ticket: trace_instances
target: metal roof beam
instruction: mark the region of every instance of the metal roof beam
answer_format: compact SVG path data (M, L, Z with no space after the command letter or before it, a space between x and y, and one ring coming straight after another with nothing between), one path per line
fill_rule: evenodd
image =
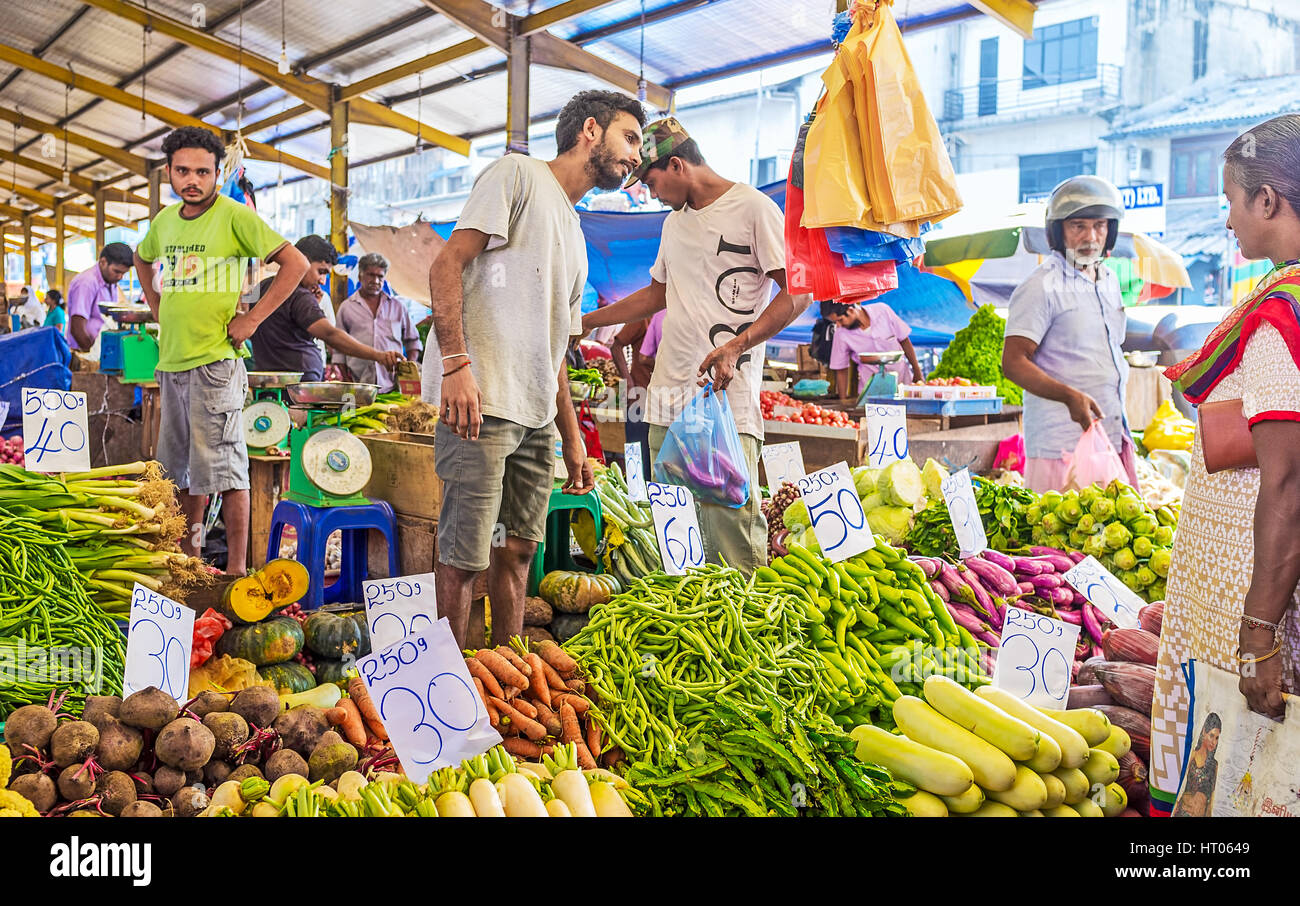
M305 72L318 65L375 42L399 33L407 28L436 14L434 10L426 7L421 7L400 18L341 44L299 61L293 68L295 72Z
M16 221L20 221L25 217L30 215L32 224L40 226L53 228L55 224L55 219L34 214L30 211L6 205L0 205L0 217ZM81 236L93 238L94 233L75 227L65 225L65 231L75 233Z
M42 174L61 183L63 174L60 168L46 162L26 157L5 149L0 149L0 161L11 163ZM102 188L105 184L99 183L74 173L69 173L69 184L80 193L93 195L97 189ZM123 194L121 201L126 203L147 205L147 200L135 195Z
M21 184L15 184L11 186L12 193L38 204L52 213L56 207L61 204L66 212L75 216L88 217L94 217L94 212L92 208L70 201L75 195L59 198ZM110 216L106 216L106 220L118 226L129 227L133 226L133 222Z
M543 11L523 17L519 23L516 33L516 37L526 37L595 10L611 4L617 0L567 0Z
M449 47L424 56L405 64L394 67L363 79L341 88L341 98L347 101L390 83L447 63L484 49L490 46L478 38L471 38Z
M241 130L245 136L254 135L293 119L312 113L315 109L308 104L302 103L249 124L244 125Z
M135 174L146 175L149 165L148 159L76 132L66 131L60 126L0 106L0 119L34 131L40 134L48 134L60 136L69 144L89 150ZM4 45L0 45L0 58L3 58L7 49Z
M82 6L58 27L53 34L32 50L34 56L42 56L61 37L88 11L88 7ZM22 69L16 69L0 82L0 92L4 91L21 73Z

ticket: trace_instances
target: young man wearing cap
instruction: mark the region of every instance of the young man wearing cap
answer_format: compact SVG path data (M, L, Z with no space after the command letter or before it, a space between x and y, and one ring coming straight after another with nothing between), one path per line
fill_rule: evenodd
M94 346L105 319L98 306L102 303L113 304L117 303L117 284L126 276L133 264L132 249L124 243L114 242L104 246L95 265L78 274L68 283L67 312L69 320L68 335L74 349L86 353Z
M753 187L724 179L708 166L695 142L675 118L668 117L645 127L642 162L627 185L643 180L654 196L673 209L665 221L649 286L582 319L584 331L602 326L637 321L666 308L647 407L652 457L656 456L668 429L705 382L728 395L750 474L750 498L739 509L701 502L697 508L708 561L722 560L747 572L767 562L766 530L759 491L758 461L764 432L759 401L765 342L796 319L813 302L809 296L792 297L785 289L784 215L776 203Z

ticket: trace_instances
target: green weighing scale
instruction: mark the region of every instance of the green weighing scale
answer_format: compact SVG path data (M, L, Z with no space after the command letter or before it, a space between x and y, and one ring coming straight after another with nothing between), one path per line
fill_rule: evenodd
M370 501L361 494L372 474L372 460L369 450L361 440L340 425L343 413L347 410L372 404L380 388L372 384L337 382L300 382L285 385L284 389L290 400L292 426L289 432L290 454L290 480L285 499L316 507L367 505Z
M158 339L146 329L148 324L156 322L148 306L101 303L98 308L102 314L116 322L120 329L102 331L100 337L100 372L117 376L123 382L149 382L154 380L159 356Z
M884 366L899 361L903 356L903 350L886 352L862 353L859 358L863 364L876 366L876 372L863 390L855 405L859 407L865 406L866 399L884 397L893 398L897 396L898 386L897 375L886 370Z
M242 416L246 442L250 454L257 455L275 454L281 450L292 426L285 389L289 385L301 382L302 372L248 372L248 400Z

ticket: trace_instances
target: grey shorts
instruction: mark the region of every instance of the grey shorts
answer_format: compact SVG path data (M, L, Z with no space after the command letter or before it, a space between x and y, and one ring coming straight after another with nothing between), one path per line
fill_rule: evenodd
M160 388L161 411L157 455L169 478L181 489L195 496L249 488L248 461L241 416L247 390L247 374L242 359L226 359L180 372L155 372Z
M436 429L435 469L444 486L437 535L439 562L470 572L478 572L488 568L492 546L500 524L505 535L539 543L544 540L545 526L555 475L555 448L559 435L553 423L534 430L504 419L484 416L478 439L471 442L440 426Z

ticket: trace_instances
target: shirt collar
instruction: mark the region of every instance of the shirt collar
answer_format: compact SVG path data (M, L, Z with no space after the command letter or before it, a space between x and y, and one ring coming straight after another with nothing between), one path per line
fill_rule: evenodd
M1062 252L1054 250L1048 260L1065 276L1080 280L1092 285L1093 281L1084 275L1075 267L1069 263ZM1112 270L1105 265L1103 260L1098 271L1099 276L1094 285L1107 290L1112 285L1118 287L1118 278Z

